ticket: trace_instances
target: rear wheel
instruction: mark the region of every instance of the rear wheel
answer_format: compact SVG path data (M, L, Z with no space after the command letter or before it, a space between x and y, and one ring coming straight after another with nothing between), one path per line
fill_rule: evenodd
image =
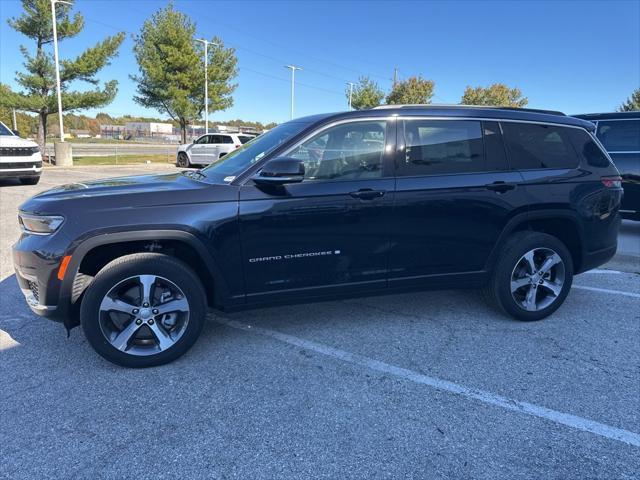
M573 276L573 265L571 256L565 245L557 238L544 233L527 231L516 233L507 240L493 271L492 277L484 292L486 298L503 311L518 320L533 321L547 317L562 305L571 287Z
M203 327L206 313L206 298L204 290L197 276L186 264L169 256L152 253L141 253L121 257L108 264L98 273L85 293L81 306L81 323L89 343L101 356L116 364L129 367L146 367L160 365L174 360L182 355L194 344Z
M191 166L190 163L187 153L181 152L178 154L177 165L179 167L187 168Z
M23 185L37 185L40 179L40 176L30 176L28 177L20 177L19 180Z

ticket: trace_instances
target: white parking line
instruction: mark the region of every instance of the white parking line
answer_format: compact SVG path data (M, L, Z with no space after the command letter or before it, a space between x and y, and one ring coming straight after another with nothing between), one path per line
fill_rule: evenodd
M584 272L584 273L589 274L623 274L624 272L619 271L615 270L601 269L595 269Z
M599 288L597 287L591 287L587 286L573 285L572 288L593 291L603 293L613 294L631 297L634 298L640 298L640 294L636 293L629 292L617 290Z
M303 348L349 363L380 372L393 375L399 378L434 388L441 391L459 395L508 410L526 414L580 430L640 448L640 434L608 425L585 418L502 396L486 391L458 384L445 380L426 375L360 355L337 349L333 347L276 331L250 325L235 321L216 318L215 322L240 330L247 331L274 338L285 343Z

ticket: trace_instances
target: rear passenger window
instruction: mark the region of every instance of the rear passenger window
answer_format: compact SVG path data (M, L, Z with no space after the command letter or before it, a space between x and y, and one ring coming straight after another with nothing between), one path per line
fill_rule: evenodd
M507 146L512 167L517 170L552 168L576 168L579 163L577 155L569 136L568 128L558 126L510 122L503 122L502 124L505 140Z
M597 136L600 140L608 152L640 152L640 120L629 120L609 121L598 121Z
M221 137L222 141L221 143L228 144L234 143L232 137L226 135Z
M579 129L571 129L570 135L574 146L577 151L586 161L588 165L602 168L607 167L611 164L600 148L586 131Z
M398 175L409 176L452 174L485 171L485 158L482 137L481 121L437 120L404 120L405 154L398 168Z

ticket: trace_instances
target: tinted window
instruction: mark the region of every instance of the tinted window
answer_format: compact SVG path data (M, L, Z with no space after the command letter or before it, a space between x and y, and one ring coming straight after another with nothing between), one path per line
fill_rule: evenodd
M219 144L224 143L223 138L222 136L218 135L210 135L209 138L210 138L208 143L211 144Z
M249 136L238 136L239 139L242 144L244 144L248 142L254 138L255 137Z
M604 168L610 165L610 162L601 149L586 131L579 129L571 129L570 135L574 146L577 152L586 160L587 164L591 166Z
M220 143L229 144L234 143L232 137L226 135L219 138L221 138L221 142L218 143Z
M481 124L479 121L435 120L408 120L404 122L404 132L406 145L404 159L399 163L398 174L407 176L478 172L485 170L485 159L483 147Z
M597 136L608 152L627 152L631 151L636 152L640 151L640 120L625 120L621 121L598 121Z
M508 169L505 147L499 123L498 122L494 122L482 121L485 152L486 164L484 171L502 171Z
M13 134L4 124L0 123L0 135L5 136L13 136Z
M515 169L565 168L575 168L578 164L578 158L569 138L569 128L549 125L545 125L509 122L503 122L502 125L506 144L509 152L511 165Z
M204 135L196 140L194 143L195 144L204 144L208 143L208 140L210 136L206 135Z
M313 137L294 149L287 156L303 160L305 165L305 178L316 180L329 180L338 179L343 180L380 177L382 173L382 163L385 141L386 122L353 122L330 128Z

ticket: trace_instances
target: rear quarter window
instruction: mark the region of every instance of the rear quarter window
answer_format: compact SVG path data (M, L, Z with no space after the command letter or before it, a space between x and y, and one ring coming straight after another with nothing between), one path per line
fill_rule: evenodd
M570 139L570 132L571 128L551 125L521 123L511 122L502 122L505 142L508 150L512 167L517 170L540 169L550 168L557 169L576 168L579 163L579 159Z
M580 129L571 129L570 135L575 149L590 166L602 168L608 167L610 164L609 160L589 134L585 131Z

